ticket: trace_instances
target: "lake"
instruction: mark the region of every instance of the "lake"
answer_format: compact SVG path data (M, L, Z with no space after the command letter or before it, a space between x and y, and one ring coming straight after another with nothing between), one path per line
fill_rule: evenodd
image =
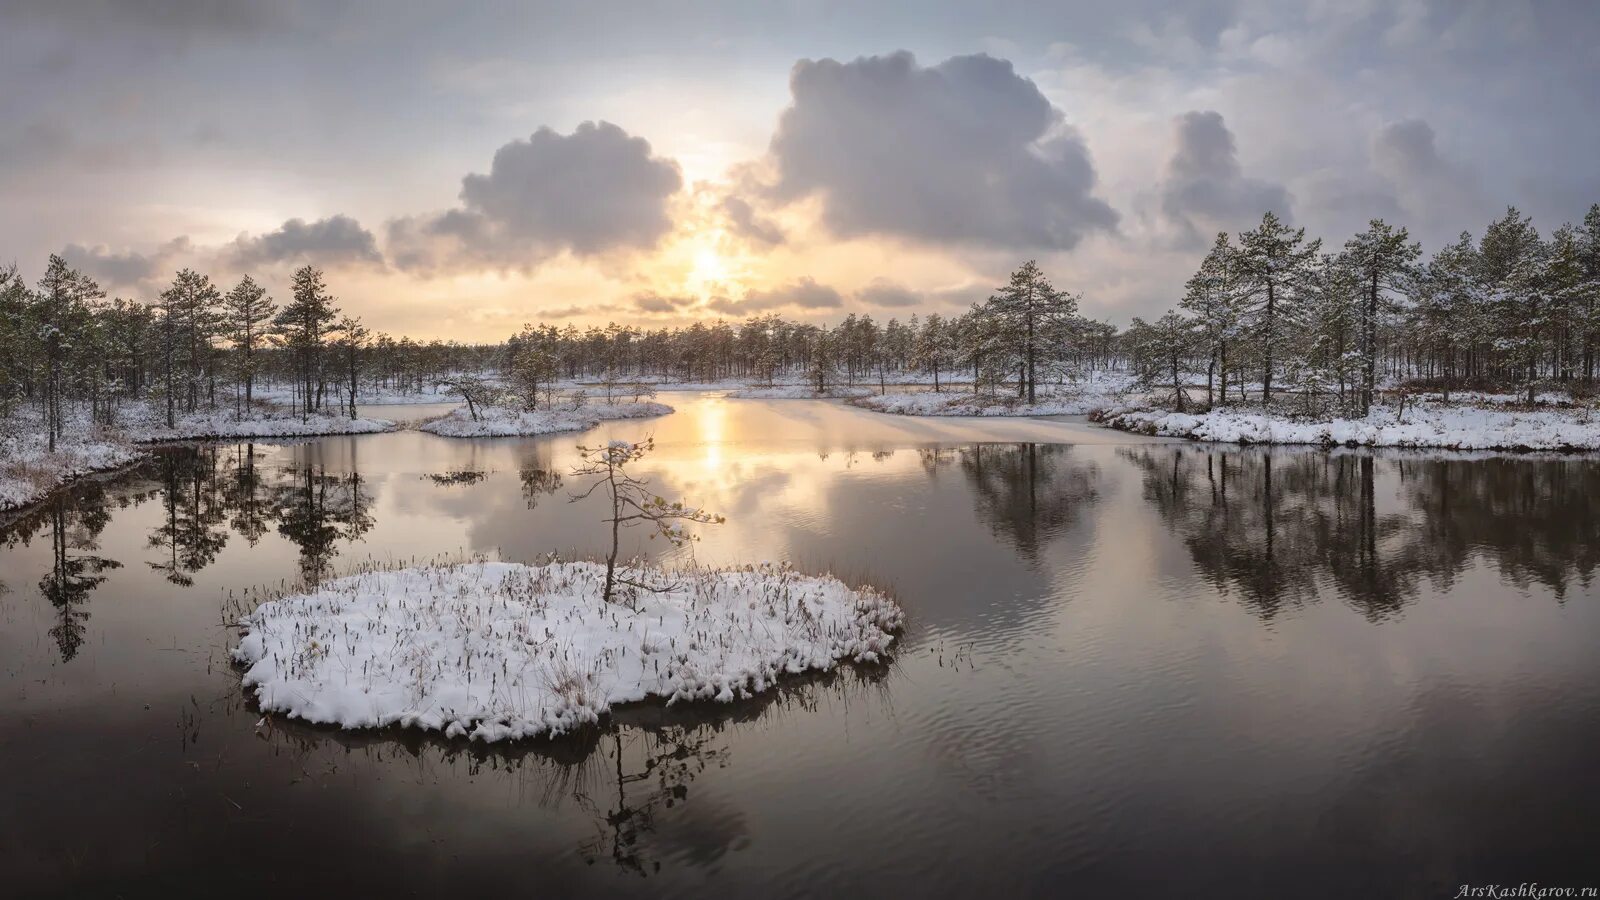
M278 893L288 889L406 895L504 889L526 894L821 896L871 890L906 895L1454 896L1461 884L1591 885L1600 826L1600 655L1600 460L1584 458L1221 447L1145 439L1070 421L897 419L830 402L728 400L714 394L664 394L675 415L540 438L461 441L409 431L280 445L233 443L165 449L136 470L79 484L0 529L0 871L19 894ZM229 660L231 617L263 593L372 563L482 554L517 561L597 553L606 534L598 503L569 503L576 444L649 434L657 444L642 470L667 496L688 498L728 517L691 549L701 563L781 560L890 588L910 621L891 665L847 668L739 703L627 708L596 732L490 747L409 732L356 733L310 727L252 711ZM429 409L371 410L404 418Z

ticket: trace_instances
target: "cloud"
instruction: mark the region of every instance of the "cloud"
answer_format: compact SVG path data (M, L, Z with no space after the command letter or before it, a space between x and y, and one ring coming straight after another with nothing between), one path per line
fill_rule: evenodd
M190 252L192 248L189 238L181 236L162 245L148 255L131 251L116 252L103 245L91 246L69 244L61 250L61 255L69 264L92 277L104 288L109 289L116 287L143 288L160 281L174 266L175 259Z
M736 301L726 297L715 297L705 302L707 307L726 314L744 315L784 308L795 308L805 310L830 309L841 307L844 301L842 295L834 288L820 284L806 275L788 284L769 289L748 291L742 300Z
M758 216L749 202L737 196L728 196L721 203L721 209L729 224L731 230L737 235L759 245L772 246L785 242L785 236L775 223Z
M687 296L673 295L661 295L654 292L645 292L635 295L632 299L633 306L641 311L649 313L669 313L681 310L695 302L695 298Z
M926 298L921 294L910 289L884 279L876 279L857 293L856 298L862 303L873 306L892 308L917 306L923 304Z
M648 142L604 121L583 123L569 136L542 127L528 139L509 142L496 152L488 174L469 174L463 179L459 207L435 215L397 219L388 224L390 258L402 268L420 271L466 267L527 270L564 250L585 257L619 249L652 248L672 227L667 201L683 187L678 163L654 155Z
M1237 160L1234 138L1219 113L1212 111L1189 111L1176 119L1176 146L1161 187L1161 209L1168 222L1180 230L1180 241L1187 244L1205 244L1216 231L1232 231L1247 227L1270 209L1286 221L1290 215L1291 196L1283 186L1244 177Z
M1479 180L1467 166L1442 154L1437 146L1435 132L1425 120L1411 118L1387 124L1374 135L1372 146L1373 168L1392 185L1399 202L1406 212L1431 223L1441 223L1497 212L1498 208L1486 198ZM1469 221L1454 221L1455 228L1470 227Z
M838 236L889 235L937 243L968 244L1010 249L1029 248L1070 249L1088 232L1116 227L1117 213L1092 194L1096 177L1086 146L1030 80L1017 76L1010 63L983 55L954 57L930 68L919 65L909 51L858 60L801 60L790 74L792 104L783 112L769 151L777 173L769 194L780 203L811 196L821 197L823 223Z
M242 269L288 262L327 265L361 264L383 265L383 257L377 247L374 235L353 218L341 214L310 222L297 218L287 220L280 228L258 236L242 235L224 248L223 254L230 264Z
M77 30L123 31L136 30L178 39L206 35L241 37L286 30L299 18L298 3L262 3L255 0L147 0L137 3L128 3L121 0L10 0L7 12L21 20L41 22Z

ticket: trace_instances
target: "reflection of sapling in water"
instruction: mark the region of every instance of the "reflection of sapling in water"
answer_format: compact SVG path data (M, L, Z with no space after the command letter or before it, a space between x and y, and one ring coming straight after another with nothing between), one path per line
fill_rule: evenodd
M634 589L659 590L663 588L615 574L619 550L620 528L647 524L651 529L650 538L660 537L675 546L682 546L699 538L687 529L687 523L722 524L725 518L679 501L668 501L646 489L647 483L629 474L625 468L653 450L653 438L646 438L642 443L616 440L594 447L578 446L583 462L571 473L578 477L598 476L588 489L573 497L573 501L585 499L603 486L610 500L612 515L606 520L611 526L611 545L607 556L603 599L609 603L613 598L615 586L619 583Z

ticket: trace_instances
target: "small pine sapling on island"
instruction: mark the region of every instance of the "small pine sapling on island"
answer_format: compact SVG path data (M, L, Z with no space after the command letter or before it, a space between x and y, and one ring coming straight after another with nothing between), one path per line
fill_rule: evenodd
M723 524L725 517L679 501L669 501L647 489L648 482L629 473L626 468L653 450L653 436L639 442L613 440L598 446L578 446L582 462L571 471L573 476L596 478L585 491L570 498L573 503L585 499L599 489L604 488L611 504L611 516L605 520L611 524L611 541L606 563L603 599L611 603L617 584L658 592L674 589L677 585L655 586L616 574L621 528L645 524L651 529L650 538L660 537L678 548L698 539L687 527L688 523Z

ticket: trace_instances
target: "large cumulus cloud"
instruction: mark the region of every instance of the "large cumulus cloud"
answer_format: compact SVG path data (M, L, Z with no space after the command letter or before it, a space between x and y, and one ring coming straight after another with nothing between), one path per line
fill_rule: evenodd
M1017 75L1010 63L983 55L955 57L931 67L922 67L908 51L841 62L831 59L799 61L791 73L792 104L782 114L770 148L776 176L770 192L780 203L811 195L821 198L824 225L840 236L880 234L940 243L962 243L1004 248L1070 249L1089 231L1114 228L1118 215L1093 193L1096 177L1086 146L1032 82Z
M1234 138L1220 114L1213 111L1190 111L1177 118L1174 149L1161 188L1161 211L1176 229L1183 244L1205 243L1216 231L1236 231L1250 226L1269 210L1286 219L1290 216L1290 195L1283 186L1244 176L1238 163Z
M459 207L434 215L408 217L390 222L388 233L390 257L398 267L422 271L466 267L528 269L563 251L587 257L618 249L653 247L672 227L667 202L684 184L676 161L655 156L648 142L604 121L583 123L569 136L544 127L526 140L515 140L497 150L488 174L468 174L463 180Z

